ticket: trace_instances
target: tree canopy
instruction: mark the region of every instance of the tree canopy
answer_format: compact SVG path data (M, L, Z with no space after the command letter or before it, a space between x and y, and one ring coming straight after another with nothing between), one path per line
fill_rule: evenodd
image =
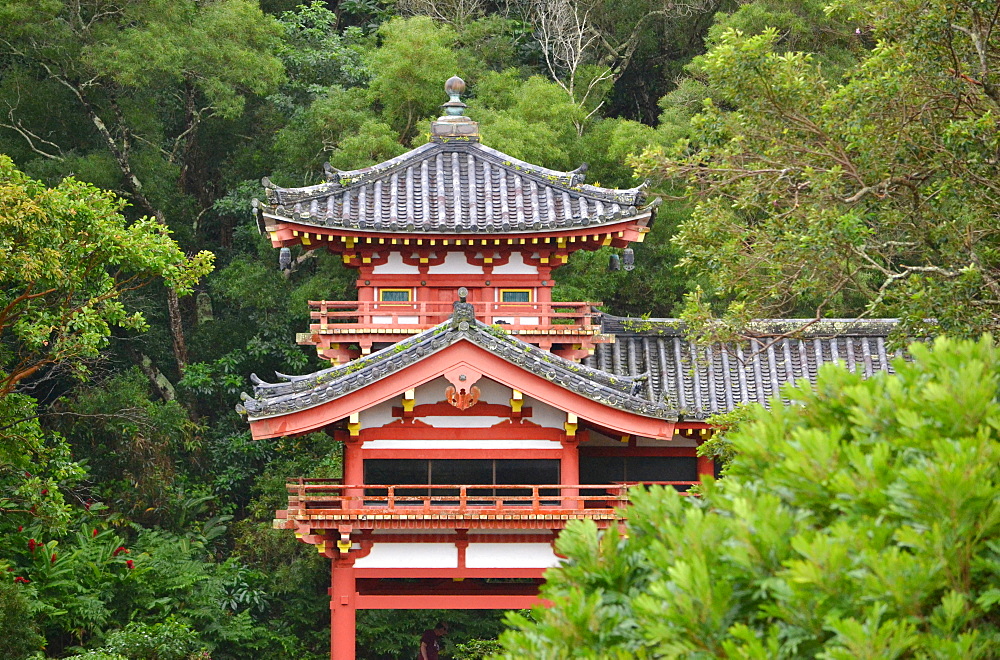
M697 202L690 219L683 222L675 238L689 265L704 275L715 311L734 316L893 315L904 318L909 334L953 333L972 336L1000 325L1000 264L997 260L1000 220L998 197L1000 133L1000 43L995 2L834 2L828 12L844 26L853 26L854 64L833 66L819 54L785 50L785 34L772 27L753 35L731 27L716 35L714 45L693 67L711 93L690 123L690 137L670 149L655 148L636 161L641 172L683 183Z

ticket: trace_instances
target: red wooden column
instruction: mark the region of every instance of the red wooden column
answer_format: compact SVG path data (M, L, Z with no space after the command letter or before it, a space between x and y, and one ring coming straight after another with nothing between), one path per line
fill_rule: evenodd
M331 660L356 660L356 584L352 559L346 560L334 559L331 568L331 656Z
M560 483L563 487L562 492L563 496L562 507L570 509L579 508L579 488L567 488L567 486L579 486L579 454L578 447L580 439L577 435L564 434L561 438L562 451L560 458Z
M363 463L361 453L361 441L359 437L350 435L342 432L339 437L344 443L343 473L345 486L357 486L364 483ZM358 508L362 506L361 498L364 490L357 488L353 489L348 488L343 491L348 498L346 508Z

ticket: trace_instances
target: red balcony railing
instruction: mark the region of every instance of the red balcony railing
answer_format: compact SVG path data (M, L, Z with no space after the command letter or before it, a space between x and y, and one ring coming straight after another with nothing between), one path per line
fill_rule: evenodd
M452 302L310 301L311 332L320 334L335 333L365 332L375 328L390 327L418 331L433 327L449 318L454 310ZM520 303L475 302L474 306L476 318L488 324L500 324L512 334L600 334L600 327L594 307L602 304L588 302Z
M589 517L604 518L615 517L614 510L628 504L630 490L638 486L653 485L669 485L681 490L682 496L697 481L664 481L658 482L568 485L531 484L519 485L345 485L338 480L296 479L286 484L289 497L288 509L279 513L279 517L298 520L399 518L416 521L421 518L461 517L478 518L499 515L511 520L569 517Z

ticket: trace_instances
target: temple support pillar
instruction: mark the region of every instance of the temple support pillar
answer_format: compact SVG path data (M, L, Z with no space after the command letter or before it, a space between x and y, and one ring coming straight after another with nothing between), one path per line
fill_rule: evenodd
M343 466L344 486L357 486L364 483L364 471L361 453L361 441L360 437L344 434L340 437L344 442ZM346 508L360 508L363 504L362 499L365 492L360 488L346 488L344 494L348 499L346 503Z
M571 488L579 485L579 454L578 447L580 438L576 434L575 422L573 429L574 435L564 434L561 439L562 450L560 458L560 483L562 487L562 507L568 509L580 508L579 488Z
M330 590L331 600L331 660L356 660L356 582L354 574L353 561L334 560L331 569L331 586Z

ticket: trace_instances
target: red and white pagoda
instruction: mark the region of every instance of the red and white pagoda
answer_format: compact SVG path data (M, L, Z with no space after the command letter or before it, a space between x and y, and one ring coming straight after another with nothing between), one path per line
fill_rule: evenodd
M257 439L326 431L344 443L344 477L336 481L302 478L290 483L288 508L277 512L276 527L290 530L331 560L331 660L355 658L355 614L358 609L512 609L535 605L543 571L559 562L553 541L569 520L592 519L601 527L618 524L631 487L641 483L667 483L683 491L715 470L711 460L696 457L697 446L712 432L705 419L745 401L766 401L786 381L814 377L819 364L836 360L867 373L889 369L884 340L891 322L830 321L814 327L811 335L763 342L760 347L691 345L673 320L625 320L596 312L592 303L552 302L552 271L576 251L641 242L655 214L641 189L615 190L585 185L583 170L559 172L526 163L480 144L478 125L462 114L464 82L454 77L446 85L448 114L431 124L431 142L377 166L349 172L327 169L327 183L288 190L265 181L268 201L255 204L260 226L275 246L331 250L358 271L358 301L313 301L310 330L297 338L334 364L328 369L267 384L254 377L254 393L241 404ZM760 328L763 334L781 333L790 322L773 321Z

